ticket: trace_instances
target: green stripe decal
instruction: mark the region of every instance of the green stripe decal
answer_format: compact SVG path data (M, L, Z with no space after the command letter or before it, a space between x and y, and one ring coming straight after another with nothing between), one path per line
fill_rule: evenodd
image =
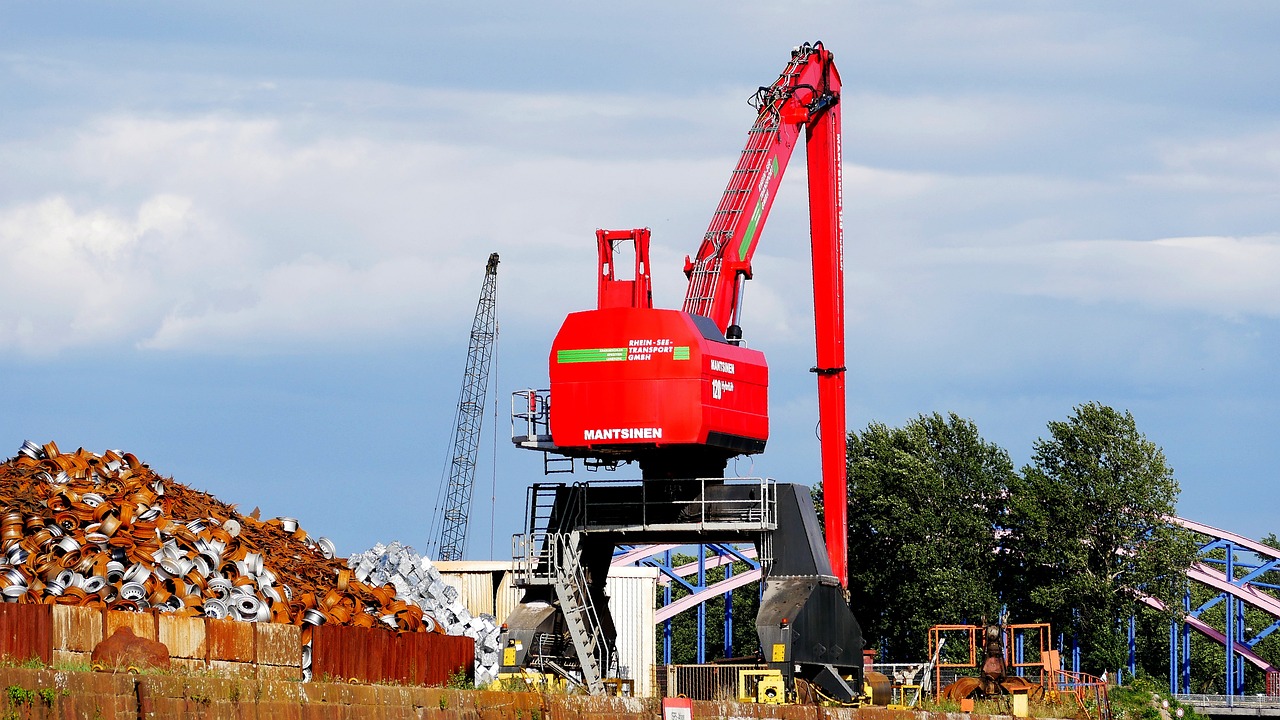
M769 171L763 183L767 187L761 191L755 208L751 217L738 251L739 261L745 261L751 244L755 237L764 211L764 206L769 194L767 186L771 179L778 171L778 162L776 156L769 160Z
M673 360L690 360L690 348L687 346L676 346L673 350Z
M590 348L575 350L557 350L557 363L565 363L623 361L627 360L627 348Z

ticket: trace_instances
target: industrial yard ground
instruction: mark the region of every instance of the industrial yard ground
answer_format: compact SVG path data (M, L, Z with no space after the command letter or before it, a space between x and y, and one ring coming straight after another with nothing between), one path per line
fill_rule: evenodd
M150 718L311 720L349 718L384 720L413 719L463 720L592 720L614 718L625 720L653 720L662 716L658 699L621 698L363 684L228 679L178 673L137 675L10 667L0 669L0 718L19 720L48 720L67 718L117 720ZM693 718L754 718L764 720L953 720L1005 716L898 710L879 708L852 709L809 706L783 706L694 701Z

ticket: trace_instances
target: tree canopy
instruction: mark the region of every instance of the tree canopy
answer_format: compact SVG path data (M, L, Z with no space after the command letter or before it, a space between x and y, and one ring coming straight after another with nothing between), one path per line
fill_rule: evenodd
M936 413L917 417L901 429L874 422L863 431L850 433L848 440L849 563L851 600L870 647L880 649L885 660L916 660L924 654L928 628L938 623L977 622L983 616L994 617L999 608L995 527L1003 508L1003 499L1014 476L1013 465L1006 451L982 439L975 424L952 413L945 417Z
M1097 670L1120 667L1126 660L1126 640L1120 623L1136 609L1140 593L1155 597L1171 609L1179 606L1186 584L1185 571L1196 555L1192 535L1166 521L1174 515L1179 487L1161 449L1138 431L1133 416L1094 402L1077 406L1068 421L1049 422L1050 437L1036 441L1032 460L1011 485L1004 524L1004 596L1013 614L1038 616L1080 640L1088 667Z

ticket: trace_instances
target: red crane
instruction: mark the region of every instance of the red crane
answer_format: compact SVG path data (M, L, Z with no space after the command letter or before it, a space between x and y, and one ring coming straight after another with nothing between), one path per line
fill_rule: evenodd
M752 259L789 160L803 129L807 154L816 346L826 544L833 574L846 585L846 447L841 180L840 79L830 54L820 42L796 47L786 68L772 85L760 88L753 101L758 117L695 258L685 258L689 287L682 310L655 309L652 303L647 229L598 231L599 268L597 309L569 314L557 335L550 356L550 440L537 446L564 455L607 461L638 461L645 479L722 476L729 457L763 451L768 434L767 399L768 370L763 354L742 344L740 320L745 281L752 277ZM624 268L616 256L629 244L634 247L634 265Z

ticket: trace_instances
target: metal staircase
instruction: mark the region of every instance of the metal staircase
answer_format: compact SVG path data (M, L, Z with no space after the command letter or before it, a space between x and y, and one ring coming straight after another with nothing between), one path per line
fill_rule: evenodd
M605 676L611 666L612 650L604 636L599 616L594 604L583 566L579 561L581 554L581 532L572 531L561 533L533 533L515 536L516 571L514 580L516 587L549 586L553 588L580 665L583 684L591 694L603 694Z

